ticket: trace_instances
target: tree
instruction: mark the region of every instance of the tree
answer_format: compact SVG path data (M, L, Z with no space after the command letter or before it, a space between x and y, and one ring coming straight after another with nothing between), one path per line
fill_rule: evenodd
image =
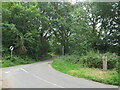
M71 34L72 19L71 13L70 15L72 9L72 5L69 3L59 3L55 2L57 3L50 3L52 4L54 8L55 14L52 18L53 18L52 24L53 26L53 32L56 37L58 41L61 45L61 50L63 46L64 48L64 53L68 53L69 49L68 51L69 47L68 49L69 45L69 37Z
M3 44L7 47L11 45L14 45L16 47L16 51L20 54L20 53L22 54L27 53L29 55L35 55L36 58L42 55L38 52L43 52L40 50L42 47L41 42L39 41L42 37L41 38L38 28L39 30L41 16L40 12L41 12L39 8L38 7L38 3L12 3L8 2L10 3L4 3L3 6L3 38L4 36L3 40ZM10 36L11 34L12 36L12 37ZM44 54L46 53L45 51ZM36 46L36 50L35 48Z

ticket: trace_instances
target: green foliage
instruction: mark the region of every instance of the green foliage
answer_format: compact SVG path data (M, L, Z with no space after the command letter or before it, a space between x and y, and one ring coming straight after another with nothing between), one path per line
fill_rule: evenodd
M114 53L110 53L100 54L99 52L89 51L89 53L88 51L86 55L81 57L81 61L82 60L84 65L87 67L101 68L103 67L103 57L106 56L107 57L108 69L112 69L117 68L118 56Z
M88 21L90 25L92 28L92 32L95 34L92 36L96 38L92 41L92 48L94 48L100 50L102 52L114 52L120 54L119 51L120 49L118 48L120 45L119 38L120 40L119 35L120 37L119 32L120 34L118 19L119 15L120 14L116 12L119 12L120 6L119 8L119 3L113 2L95 2L91 3L83 3L83 7L87 8L86 9L86 13L89 13L87 14L88 20Z
M10 54L11 56L10 52L11 53L9 49L10 48L7 48L3 47L2 50L2 54L3 52L2 57L2 61L1 59L2 65L3 66L0 66L1 67L8 67L18 65L25 64L29 64L41 61L47 60L53 57L49 54L46 55L42 57L43 56L39 57L39 59L37 59L32 57L31 59L31 57L27 55L23 55L15 54L17 53L13 51L12 60L11 58Z
M81 60L83 61L84 66L89 67L102 68L102 57L98 52L90 51L86 53L87 54L82 57L81 56Z
M46 60L52 57L49 55L48 55L45 57L40 57L40 59L33 59L28 56L22 55L21 56L17 55L13 55L12 60L9 54L4 54L4 56L2 60L2 67L7 67L19 65L25 64L29 64L41 61Z
M108 68L111 69L115 68L118 69L117 63L119 62L119 57L114 53L109 53L109 52L102 55L107 56L108 64Z
M92 50L86 53L86 54L81 56L77 55L67 55L62 57L58 57L60 58L58 59L62 61L60 62L64 61L68 62L72 64L78 64L84 67L94 68L98 68L102 69L103 67L103 56L106 56L107 58L107 63L108 67L106 68L111 69L116 69L117 71L118 67L118 57L115 53L111 53L107 52L109 53L100 54L99 52L95 52Z
M8 60L2 63L2 67L7 67L16 65L14 63Z
M35 62L35 61L28 57L27 57L23 56L25 57L20 57L19 55L19 57L16 55L13 56L11 61L11 57L7 54L5 55L4 56L2 60L2 67L6 67L18 65L23 64L27 64Z
M81 57L77 55L67 55L65 56L57 58L60 59L58 60L64 61L75 64L79 62L81 65L82 63L80 60Z
M28 55L32 57L34 56L37 59L42 56L47 54L49 50L49 43L47 41L47 37L46 37L48 33L46 33L46 29L49 27L46 28L47 24L45 25L45 21L47 22L49 21L46 21L47 16L43 13L42 12L43 17L42 18L40 13L43 11L38 7L38 3L14 3L10 2L8 3L3 3L3 13L2 11L3 17L3 46L7 48L11 45L13 45L15 48L15 52L18 54L24 54ZM39 26L41 26L43 23L45 26L41 27L45 29L41 30L38 30ZM42 23L39 22L43 21L42 22ZM45 37L44 35L45 33Z
M15 47L14 51L15 55L19 55L18 56L13 58L13 62L17 63L24 63L22 57L18 58L23 55L28 56L33 59L30 62L38 60L48 55L48 53L61 54L63 50L67 56L67 54L70 54L74 56L69 57L69 56L65 58L65 60L71 63L79 63L83 64L88 67L102 68L102 58L103 56L107 56L108 62L108 69L112 69L119 66L117 64L116 66L117 57L115 54L111 54L115 52L119 55L120 42L119 37L120 37L119 33L120 33L118 25L119 21L118 22L119 14L118 15L119 7L119 3L108 2L104 3L91 3L79 3L73 4L65 2L50 2L52 3L44 2L30 2L26 3L20 2L21 3L15 2L3 2L2 7L2 21L3 45L3 57L6 57L6 55L4 55L9 53L9 49L5 49L10 47L11 45ZM29 63L26 61L29 61L25 56L25 63ZM11 63L9 62L11 61L5 61L7 59L5 58L4 63L5 62ZM108 52L112 52L104 54L100 54L101 52L103 53ZM94 52L94 51L99 50L99 52ZM80 55L79 57L74 55ZM65 48L62 50L63 46ZM89 51L92 49L93 51Z

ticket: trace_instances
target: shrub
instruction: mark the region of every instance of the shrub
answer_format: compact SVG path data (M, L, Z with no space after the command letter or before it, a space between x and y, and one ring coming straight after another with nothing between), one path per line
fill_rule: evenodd
M4 55L4 57L2 59L2 67L14 66L17 65L24 64L28 64L34 62L35 62L35 61L27 56L20 56L22 57L15 55L11 58L13 59L11 59L10 55L6 55L8 54Z
M4 55L10 52L9 49L9 48L2 47L2 55Z
M118 56L114 53L108 53L110 52L102 54L101 54L98 52L92 51L90 51L86 53L87 54L83 56L73 55L68 55L61 57L60 56L58 60L62 62L63 61L64 61L74 64L80 64L85 67L94 68L103 68L103 56L106 56L107 57L108 69L116 69L120 66L116 64L119 62L117 62L118 60Z
M52 57L49 55L45 56L47 57L42 57L39 59L33 59L26 55L23 55L19 56L21 55L16 55L14 54L11 60L11 56L8 54L4 54L2 60L2 67L15 66L15 65L28 64L40 61L46 60Z
M69 55L71 56L67 55L66 56L60 57L60 59L68 62L71 63L75 64L79 62L80 64L80 56L76 55Z
M117 67L118 56L114 53L110 53L100 54L99 52L89 51L89 53L88 51L86 55L81 57L81 61L83 61L84 66L88 67L92 68L90 67L98 68L102 68L103 64L103 56L106 56L107 57L108 69L112 69L117 68L116 65Z
M118 56L114 53L109 53L109 52L102 55L107 56L108 68L109 69L117 68Z
M117 70L117 72L118 72L119 76L120 76L120 57L118 57L118 61L116 65L116 70ZM119 77L119 81L120 81L120 77ZM119 83L120 83L120 82Z
M84 66L92 68L90 67L101 68L102 68L102 63L101 54L100 56L99 52L97 52L95 53L94 51L90 51L86 53L86 55L81 57L81 61L83 61Z
M2 67L5 67L14 66L15 64L9 60L5 60L7 61L3 62Z

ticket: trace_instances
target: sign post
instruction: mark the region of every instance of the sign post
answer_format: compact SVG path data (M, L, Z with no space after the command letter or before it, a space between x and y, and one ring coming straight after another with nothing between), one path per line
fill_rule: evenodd
M14 48L13 46L10 46L11 56L11 61L12 59L12 52Z

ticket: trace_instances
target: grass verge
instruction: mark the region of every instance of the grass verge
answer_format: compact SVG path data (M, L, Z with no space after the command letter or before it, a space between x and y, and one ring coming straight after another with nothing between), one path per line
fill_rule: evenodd
M90 68L82 67L82 65L80 64L76 64L70 63L67 61L65 61L65 57L58 57L60 58L56 58L51 65L52 65L52 67L59 71L73 76L78 77L84 78L92 80L99 82L105 83L108 84L116 85L120 85L118 79L119 79L118 74L119 73L115 70L110 70L104 71L101 69L94 68Z

